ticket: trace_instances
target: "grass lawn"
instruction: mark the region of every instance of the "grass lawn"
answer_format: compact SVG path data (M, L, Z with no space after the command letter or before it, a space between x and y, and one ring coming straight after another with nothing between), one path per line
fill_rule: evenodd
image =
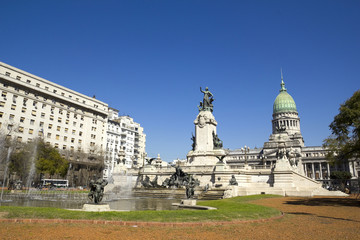
M156 211L152 210L146 211L114 212L90 212L74 211L56 208L25 207L3 206L0 207L0 215L3 218L30 218L34 219L38 218L45 219L79 219L102 220L133 221L171 222L224 221L258 219L267 218L280 215L280 211L272 208L256 205L248 202L259 199L264 198L280 197L275 195L255 195L253 196L238 197L227 199L208 201L198 201L196 204L218 208L215 210L178 210Z

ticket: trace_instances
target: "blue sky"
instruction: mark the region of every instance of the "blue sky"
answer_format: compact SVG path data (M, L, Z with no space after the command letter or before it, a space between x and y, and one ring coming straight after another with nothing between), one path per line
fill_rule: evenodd
M360 63L360 1L303 1L199 1L161 0L145 1L80 1L10 1L0 0L1 5L0 24L0 61L4 62L89 96L95 95L100 100L119 110L121 114L129 115L142 125L147 135L147 153L152 157L160 153L162 158L167 161L185 157L191 146L191 134L194 130L194 121L198 112L197 107L202 98L199 88L208 86L214 97L214 115L218 123L217 131L226 148L235 149L245 145L261 147L271 133L272 106L280 88L280 68L282 68L287 89L296 102L301 122L301 130L307 146L319 146L330 133L328 126L338 112L339 105L359 89Z

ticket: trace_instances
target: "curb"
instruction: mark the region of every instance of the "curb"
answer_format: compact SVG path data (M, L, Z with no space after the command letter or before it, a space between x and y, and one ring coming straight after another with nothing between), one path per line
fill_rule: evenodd
M1 222L10 223L71 223L92 224L118 225L123 226L131 226L135 227L140 226L155 226L174 227L178 227L201 226L208 226L225 225L247 223L258 223L271 221L283 218L286 215L281 211L281 215L265 219L247 220L228 221L208 222L148 222L126 221L118 221L96 220L90 220L58 219L0 219L0 224Z

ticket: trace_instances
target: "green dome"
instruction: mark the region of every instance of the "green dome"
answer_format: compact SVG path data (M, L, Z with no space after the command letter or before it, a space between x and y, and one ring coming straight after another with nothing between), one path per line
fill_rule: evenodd
M273 114L284 112L297 112L295 101L293 99L290 94L288 94L284 84L283 79L282 79L280 92L276 98L273 105Z

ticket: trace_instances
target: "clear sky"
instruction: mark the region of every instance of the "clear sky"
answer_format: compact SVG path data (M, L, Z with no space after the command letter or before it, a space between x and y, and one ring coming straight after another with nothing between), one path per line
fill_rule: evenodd
M280 88L280 68L283 68L284 80L289 93L295 100L301 121L301 129L306 146L319 146L330 133L328 126L338 112L339 105L349 98L360 87L360 0L290 1L263 1L163 0L93 1L89 0L35 1L0 0L0 61L4 62L89 96L95 95L100 100L119 110L122 115L129 115L142 125L147 136L146 148L149 157L153 157L160 153L163 160L170 161L177 158L185 158L191 147L191 134L194 130L194 121L198 112L197 106L204 96L198 88L208 86L214 97L214 115L218 123L217 131L226 148L234 149L244 146L261 147L271 133L272 106Z

